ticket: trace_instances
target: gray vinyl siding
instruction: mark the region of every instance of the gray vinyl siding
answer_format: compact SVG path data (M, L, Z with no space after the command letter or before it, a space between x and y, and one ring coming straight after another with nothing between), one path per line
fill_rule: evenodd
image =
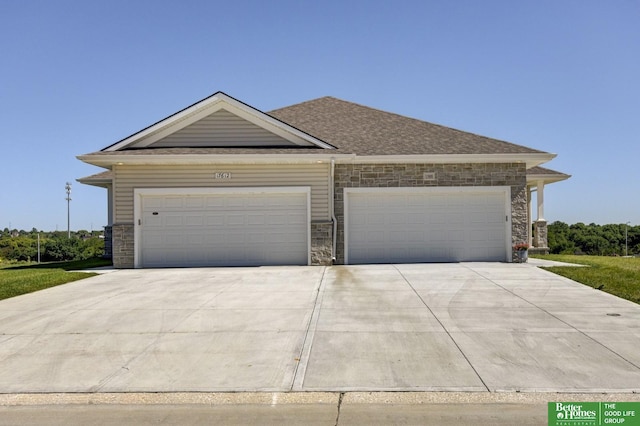
M218 147L241 146L292 146L291 142L225 110L220 110L208 116L151 144L150 147Z
M329 206L329 164L301 164L297 165L194 165L128 166L114 166L114 185L115 223L133 223L133 188L181 188L222 187L302 186L311 186L311 212L312 220L325 221L330 219ZM231 179L214 179L215 172L231 172Z

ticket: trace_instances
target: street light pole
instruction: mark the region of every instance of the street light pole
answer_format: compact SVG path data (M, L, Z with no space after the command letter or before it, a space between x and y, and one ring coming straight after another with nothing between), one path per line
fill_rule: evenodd
M70 238L70 206L71 196L70 198L71 192L71 184L70 182L66 182L65 188L67 196L66 198L67 202L67 212L68 238Z

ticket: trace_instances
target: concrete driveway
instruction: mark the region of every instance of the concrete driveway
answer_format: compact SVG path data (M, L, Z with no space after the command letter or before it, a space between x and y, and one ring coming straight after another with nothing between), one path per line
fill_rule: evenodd
M443 264L135 270L122 270L0 302L0 393L65 392L298 391L407 391L640 392L640 306L579 284L527 264L465 263Z

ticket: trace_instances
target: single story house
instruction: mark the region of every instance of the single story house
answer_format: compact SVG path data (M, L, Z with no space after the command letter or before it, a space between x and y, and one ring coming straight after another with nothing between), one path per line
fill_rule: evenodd
M268 112L261 111L222 92L218 92L102 150L77 157L82 161L109 170L77 180L86 184L104 187L108 192L107 245L116 268L260 265L285 265L489 261L513 261L512 245L527 242L544 251L547 246L544 212L544 185L570 178L566 175L540 166L554 158L554 154L398 115L327 96ZM531 192L537 190L537 219L532 221Z

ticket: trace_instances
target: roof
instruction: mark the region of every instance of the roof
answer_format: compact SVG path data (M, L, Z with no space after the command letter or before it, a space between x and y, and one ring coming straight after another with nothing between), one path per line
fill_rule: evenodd
M85 184L96 186L104 187L108 187L108 185L112 184L113 178L113 172L110 170L108 170L103 172L81 178L77 179L78 182Z
M171 162L199 163L286 160L314 161L331 158L370 162L526 162L528 168L550 161L556 155L527 147L380 110L331 97L323 97L264 113L221 92L210 96L100 151L77 157L85 162L107 168L119 163L140 164L153 164ZM289 146L164 146L153 146L154 142L221 109L225 109L242 118L276 132L292 142Z
M318 147L326 149L333 149L333 147L318 139L264 113L251 106L232 97L222 92L217 92L129 136L101 150L103 152L121 151L136 148L146 148L154 143L223 109L235 116L252 123L261 129L265 129L271 134L276 134L288 141L287 146L300 147Z
M466 132L341 100L333 97L324 97L268 112L272 116L320 139L338 148L339 151L361 155L428 155L451 154L499 154L542 153L544 152L523 146Z
M568 179L572 176L571 175L560 172L550 169L538 166L531 168L527 170L527 183L534 183L538 181L542 181L546 184L548 183L552 183Z

